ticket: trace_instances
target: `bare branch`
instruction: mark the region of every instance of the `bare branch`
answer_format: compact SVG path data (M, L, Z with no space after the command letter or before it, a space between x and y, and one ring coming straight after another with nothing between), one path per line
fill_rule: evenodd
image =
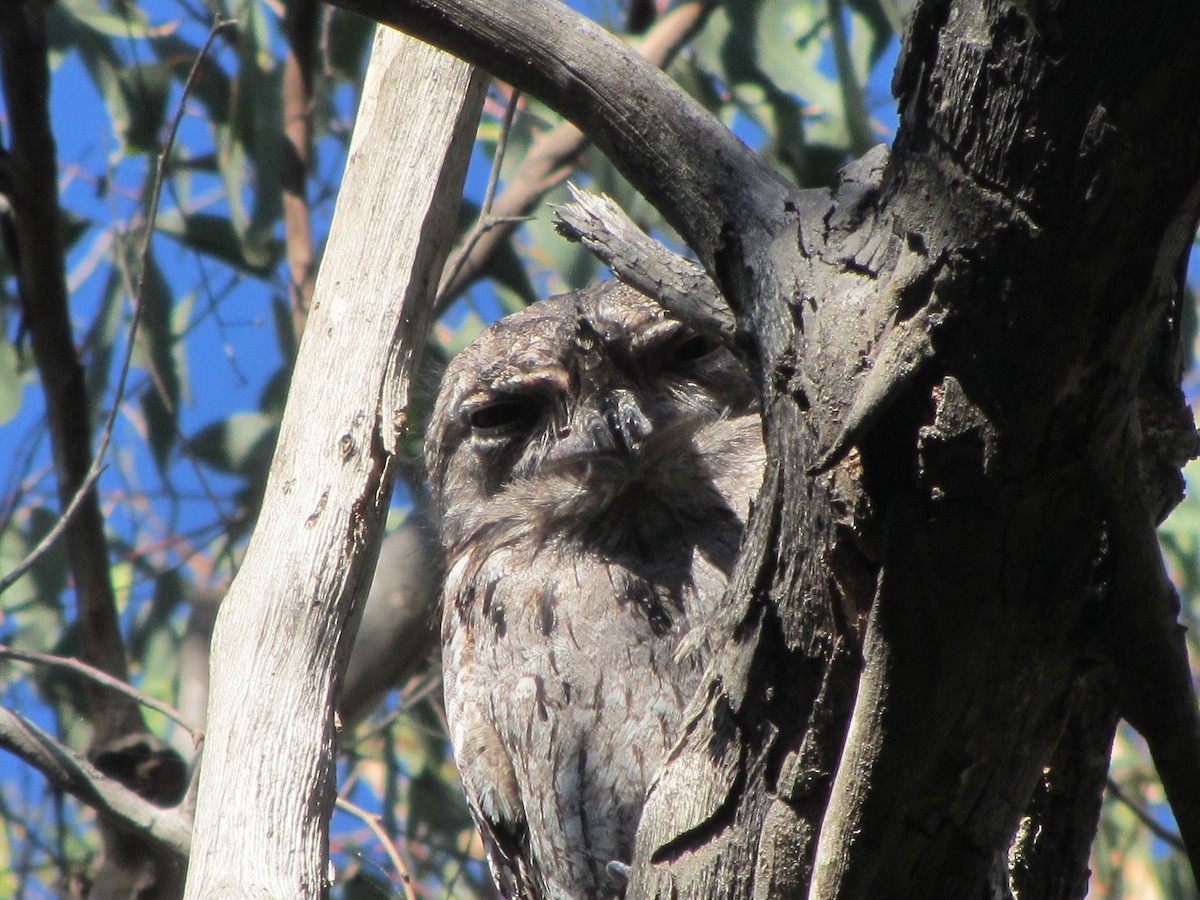
M283 78L284 156L281 176L283 195L285 235L293 325L297 339L302 333L315 285L316 263L307 190L307 181L312 165L313 74L315 70L320 3L316 0L296 0L286 6L285 24L288 46Z
M718 256L733 264L739 245L753 246L775 233L795 190L663 73L600 27L562 4L545 0L337 0L337 4L409 33L488 70L517 87L539 97L582 128L681 235L711 274L721 267Z
M112 796L93 784L94 769L81 770L74 760L58 753L61 765L50 774L109 818L126 819L136 814L136 829L104 828L105 862L95 874L96 884L109 886L127 879L131 869L147 866L158 890L170 892L183 866L144 840L164 841L151 829L156 820L144 810L157 808L139 798L132 809L128 797L145 796L172 803L181 794L184 765L178 754L147 732L135 691L112 687L128 682L128 670L109 570L108 546L95 486L122 401L142 311L147 262L167 164L195 75L216 34L231 23L215 23L189 74L157 164L142 241L137 285L131 285L124 253L119 254L120 269L134 309L112 404L96 453L89 462L91 440L88 396L68 314L63 248L45 236L62 234L58 200L55 150L47 108L49 85L44 5L36 2L13 4L0 13L0 60L13 137L13 163L20 176L12 200L19 261L18 284L44 391L63 514L55 528L22 565L26 570L59 534L65 534L78 599L81 654L92 674L103 673L111 682L94 677L87 683L92 727L91 750L98 766L127 785L115 799L123 806L111 808ZM40 761L54 756L47 737L11 721L14 752L44 751ZM187 853L185 841L169 849L173 854ZM21 574L10 572L9 583Z
M584 192L571 185L573 203L555 208L557 230L570 240L578 241L607 265L621 281L658 300L668 310L695 327L718 338L728 346L733 346L735 319L715 284L699 265L671 251L644 233L609 196Z
M110 689L130 697L141 705L159 712L176 722L189 732L195 745L203 738L203 730L192 724L174 707L150 697L127 684L104 673L92 666L74 659L54 655L22 650L0 644L0 659L7 658L29 663L61 668L78 674Z
M78 598L82 657L117 679L127 680L127 665L116 613L103 519L95 489L84 488L92 462L89 403L69 316L63 249L56 237L62 234L62 220L57 191L57 157L47 105L50 92L44 3L16 2L0 6L0 69L10 132L11 206L16 241L18 291L44 393L60 506L65 512L82 488L83 495L65 529L68 556ZM127 699L95 689L90 696L96 744L142 729L139 708Z
M465 243L456 248L447 264L439 290L439 311L483 274L492 255L511 235L523 219L531 213L541 198L568 175L575 160L588 145L588 139L581 130L569 122L564 123L536 137L523 160L507 181L492 205L492 219L497 223L484 233L469 248ZM647 61L660 68L666 66L674 56L702 27L715 3L709 0L681 4L659 21L636 49Z
M370 829L380 843L396 871L403 888L406 900L416 900L411 883L412 879L408 868L402 860L394 843L380 824L379 817L344 799L340 798L336 802L336 807L358 818Z
M374 566L408 414L412 369L427 341L432 288L444 264L486 84L483 74L420 43L381 29L376 37L342 184L306 330L319 338L302 342L258 523L235 581L221 606L213 636L209 718L185 897L210 897L234 883L243 893L267 896L319 896L327 884L328 820L334 801L335 691L349 654ZM365 234L387 234L388 240L363 240ZM396 152L405 152L405 165L396 166Z
M159 807L100 772L87 761L59 743L23 716L0 708L0 746L17 756L40 771L54 787L72 794L114 824L140 832L165 849L185 859L190 849L190 827L177 810Z
M123 396L143 306L142 299L147 258L168 158L172 149L188 96L192 90L199 67L217 33L234 22L217 22L211 30L187 77L158 162L144 241L141 249L139 277L136 289L129 283L127 267L121 266L127 289L133 299L133 316L130 323L126 349L111 407L95 454L82 480L54 526L22 561L0 579L0 595L23 576L68 528L77 512L86 501L103 470L103 460L110 444L113 429ZM93 667L85 667L93 673L101 674Z

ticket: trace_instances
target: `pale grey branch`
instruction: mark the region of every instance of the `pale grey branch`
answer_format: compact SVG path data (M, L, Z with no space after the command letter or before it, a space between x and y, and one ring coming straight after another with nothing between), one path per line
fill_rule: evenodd
M570 185L574 203L555 207L556 227L559 233L571 240L580 242L610 268L618 279L660 302L669 311L698 329L716 337L728 346L733 346L735 318L716 285L698 264L671 251L643 232L614 200L606 195L587 192Z
M61 744L24 717L5 709L0 709L0 747L9 751L40 771L52 785L73 795L111 821L137 830L166 849L182 857L189 853L191 840L190 826L176 809L158 807L116 781L104 775L83 758Z
M730 234L740 236L742 246L754 246L776 231L796 191L665 74L599 26L559 2L543 0L333 0L339 5L411 34L479 66L549 104L588 134L628 179L657 208L686 241L709 272L717 271L719 257L731 249Z

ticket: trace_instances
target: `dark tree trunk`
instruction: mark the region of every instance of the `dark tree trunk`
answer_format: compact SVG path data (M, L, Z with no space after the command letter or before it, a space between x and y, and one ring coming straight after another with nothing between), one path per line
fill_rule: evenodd
M338 0L483 65L574 118L687 239L737 315L741 348L761 377L770 465L729 601L734 636L694 702L683 737L647 799L629 896L862 898L1079 895L1117 710L1146 734L1193 861L1200 855L1200 730L1172 593L1155 546L1154 526L1180 496L1179 466L1196 452L1194 426L1179 389L1181 273L1200 209L1200 8L1191 0L1065 4L995 0L925 0L914 11L895 83L903 119L891 157L875 150L851 167L835 197L784 185L668 83L553 3Z

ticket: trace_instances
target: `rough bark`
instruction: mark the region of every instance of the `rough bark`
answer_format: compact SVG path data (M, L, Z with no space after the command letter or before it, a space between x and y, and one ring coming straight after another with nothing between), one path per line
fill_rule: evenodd
M1110 755L1117 724L1112 673L1100 668L1076 682L1062 735L1030 801L1008 855L1011 893L1016 900L1072 900L1086 896L1090 872L1087 864L1099 817L1109 768Z
M574 119L687 240L737 313L743 351L761 377L769 466L728 601L730 641L692 705L680 742L649 793L628 897L972 897L1005 877L997 861L1025 815L1045 815L1032 801L1053 756L1082 679L1109 665L1118 690L1090 713L1102 722L1114 704L1146 733L1193 860L1200 858L1196 765L1200 752L1194 694L1152 528L1179 495L1178 467L1196 451L1195 431L1178 387L1182 264L1200 210L1200 11L1192 2L1032 4L1003 0L926 0L915 7L895 83L903 118L892 156L873 151L849 169L837 194L801 193L767 172L666 80L563 6L538 2L340 0L483 65ZM1060 862L1071 883L1082 843ZM1074 798L1081 821L1089 797Z
M328 893L328 820L334 801L334 698L370 579L394 474L394 459L406 422L409 381L416 356L425 339L433 290L453 234L454 215L482 101L484 78L462 63L402 36L382 31L376 41L328 245L294 374L261 514L236 580L220 609L213 638L209 730L202 765L186 897L318 897ZM386 239L362 240L365 229ZM420 83L419 92L396 88Z

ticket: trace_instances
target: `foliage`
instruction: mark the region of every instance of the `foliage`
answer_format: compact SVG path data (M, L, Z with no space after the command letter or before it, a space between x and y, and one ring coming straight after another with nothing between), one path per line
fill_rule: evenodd
M185 684L177 665L192 599L202 590L222 590L236 568L264 486L304 309L289 275L283 211L285 4L272 0L161 0L145 3L62 0L48 8L54 116L72 317L97 431L111 403L130 323L129 285L136 282L156 156L214 15L238 20L201 66L169 164L162 211L145 266L144 314L101 490L123 632L135 684L149 695L174 703ZM832 185L840 165L893 132L896 118L887 89L904 8L894 0L766 0L718 6L700 36L676 57L670 73L776 167L802 186ZM436 676L424 671L345 740L340 771L344 797L382 816L418 893L489 896L486 872L447 754ZM58 508L42 398L20 310L10 256L0 254L0 443L7 461L0 529L0 573L11 570L55 524ZM39 775L6 756L0 769L0 895L51 896L66 892L91 870L98 849L91 812L50 792ZM1095 897L1177 896L1192 888L1182 855L1145 823L1171 828L1145 749L1131 733L1122 730L1113 756L1113 782L1093 856ZM487 322L539 295L584 285L601 275L587 252L557 237L544 206L488 264L485 277L452 304L433 332L424 409L440 365ZM319 249L328 229L371 33L368 23L342 12L321 11L310 111L316 157L306 189L314 234L300 237ZM73 655L78 644L74 594L64 550L58 544L3 595L0 640L14 648ZM23 712L78 749L86 744L85 700L78 675L3 662L3 705ZM395 896L402 885L374 835L355 817L338 812L331 837L339 889L344 897ZM1163 527L1163 544L1192 626L1200 580L1200 503L1192 495ZM510 92L496 85L480 133L461 224L465 233L476 220ZM648 230L671 242L670 229L593 150L570 177L613 195ZM562 120L538 102L521 97L499 172L504 186L538 137ZM618 32L624 23L615 3L575 3ZM398 493L397 518L422 494L417 480ZM190 745L159 715L151 725L190 754ZM561 185L545 194L549 203L565 201Z

